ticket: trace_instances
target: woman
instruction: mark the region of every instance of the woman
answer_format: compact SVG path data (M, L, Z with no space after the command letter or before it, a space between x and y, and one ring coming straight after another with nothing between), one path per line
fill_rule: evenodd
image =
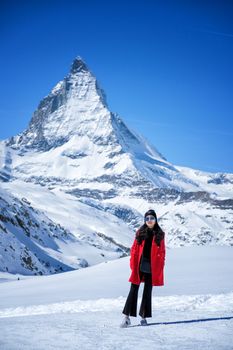
M125 315L120 327L126 327L131 324L129 316L137 317L137 303L139 286L141 282L144 282L144 289L139 314L141 317L140 325L147 325L146 317L152 317L151 302L152 290L153 286L160 286L164 285L164 277L163 273L165 261L165 246L164 237L166 236L158 224L155 211L151 209L144 214L144 223L136 233L136 236L130 251L130 261L131 275L129 279L131 286L124 308L122 313Z

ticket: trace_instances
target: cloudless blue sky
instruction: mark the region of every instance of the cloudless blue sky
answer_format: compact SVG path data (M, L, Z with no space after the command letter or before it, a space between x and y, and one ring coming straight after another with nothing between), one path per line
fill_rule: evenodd
M35 0L27 1L1 0L0 5L0 36L1 40L0 71L1 80L0 89L0 139L4 139L23 131L27 126L41 99L48 94L53 86L67 74L74 58L79 55L83 58L105 91L110 109L120 115L129 127L142 134L172 163L212 172L233 172L233 1L200 1L196 0L182 1L151 0L131 1L109 1Z

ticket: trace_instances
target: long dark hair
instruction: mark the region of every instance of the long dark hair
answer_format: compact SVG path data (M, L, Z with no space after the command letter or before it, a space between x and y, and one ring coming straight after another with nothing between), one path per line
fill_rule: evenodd
M138 230L136 233L136 238L139 244L141 244L143 240L145 240L149 235L148 231L151 230L148 226L144 223ZM158 247L160 244L165 235L163 231L156 221L156 222L153 228L152 227L153 232L154 240Z

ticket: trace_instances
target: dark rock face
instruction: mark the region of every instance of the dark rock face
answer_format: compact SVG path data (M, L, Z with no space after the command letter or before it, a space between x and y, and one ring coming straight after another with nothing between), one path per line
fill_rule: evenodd
M218 185L223 184L233 184L233 181L229 180L231 179L228 179L226 174L216 174L216 176L215 176L211 179L206 182L211 183Z
M88 71L88 67L87 66L81 58L82 57L77 57L73 62L71 67L71 71L70 69L71 74L75 74L82 71L82 72L86 72Z
M167 204L170 202L175 202L179 197L181 193L177 190L173 189L159 188L152 188L150 187L152 186L145 182L144 186L140 186L138 191L133 193L131 196L134 197L139 198L137 197L142 198L149 202L154 203L162 203Z
M71 194L79 198L85 197L83 198L89 198L101 200L113 198L116 196L116 191L112 190L106 191L95 190L91 190L88 188L84 189L74 189L71 191L66 192L70 194Z

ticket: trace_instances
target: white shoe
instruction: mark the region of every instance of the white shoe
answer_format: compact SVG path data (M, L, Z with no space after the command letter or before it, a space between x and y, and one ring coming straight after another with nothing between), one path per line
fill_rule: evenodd
M141 319L140 323L142 327L143 326L147 326L148 324L147 325L147 320L145 319Z
M129 317L127 315L123 320L121 324L120 323L120 328L127 328L130 324L131 326L131 322Z

